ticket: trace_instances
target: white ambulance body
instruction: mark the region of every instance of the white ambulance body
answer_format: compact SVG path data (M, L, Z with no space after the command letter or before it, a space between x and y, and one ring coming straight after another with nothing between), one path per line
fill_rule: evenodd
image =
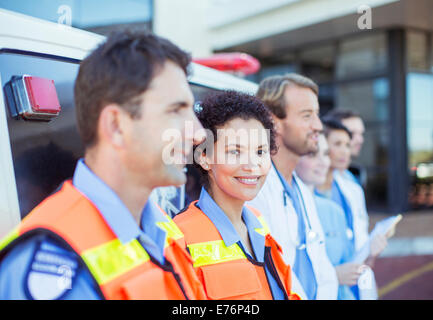
M42 200L57 189L64 180L71 178L77 159L83 156L83 149L76 129L73 96L73 87L80 63L98 43L104 40L103 36L0 9L0 81L2 89L0 93L0 237L4 236L11 229ZM14 99L26 97L14 96L20 89L19 85L31 85L26 79L35 80L33 88L25 87L37 95L41 87L37 81L43 78L42 89L52 81L61 107L59 114L50 113L51 121L43 121L33 118L31 114L24 112L13 104ZM254 94L257 89L257 84L198 65L193 64L190 84L197 102L207 93L214 90L232 89ZM156 190L152 195L171 215L184 204L185 189L167 189Z

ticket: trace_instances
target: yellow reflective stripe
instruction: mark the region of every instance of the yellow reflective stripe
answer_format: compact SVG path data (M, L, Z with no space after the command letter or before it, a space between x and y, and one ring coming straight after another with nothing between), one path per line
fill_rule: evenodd
M200 243L192 244L188 245L188 248L192 257L194 261L194 267L198 267L206 265L215 264L235 260L242 259L246 259L246 257L242 250L236 243L228 247L225 245L223 240L218 240L216 241L212 241Z
M266 234L270 234L270 231L268 226L263 216L261 216L257 217L262 226L262 228L256 228L255 231L264 236L266 236Z
M156 223L158 227L159 227L166 232L165 248L168 244L168 238L172 238L173 240L177 240L184 237L183 233L181 231L175 223L170 219L171 220L169 220L165 222L158 222Z
M135 239L124 245L123 245L119 239L116 239L109 242L85 251L81 255L86 264L99 284L103 284L111 280L141 264L149 260L149 256L139 242Z
M0 240L0 251L4 249L7 245L17 238L19 237L19 227L17 226L4 237Z

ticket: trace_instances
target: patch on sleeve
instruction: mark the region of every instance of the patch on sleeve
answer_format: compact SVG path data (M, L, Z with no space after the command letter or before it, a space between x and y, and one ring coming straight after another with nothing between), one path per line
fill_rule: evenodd
M63 254L50 251L39 248L35 254L28 273L26 283L28 292L31 298L38 300L52 300L61 298L68 290L72 289L72 283L78 267L78 263L76 259L67 254Z

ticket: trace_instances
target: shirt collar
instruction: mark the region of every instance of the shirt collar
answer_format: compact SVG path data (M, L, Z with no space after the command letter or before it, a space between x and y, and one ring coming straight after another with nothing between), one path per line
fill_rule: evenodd
M96 175L91 171L89 167L85 164L83 159L80 159L77 164L73 178L73 185L91 201L95 205L106 222L119 240L124 244L136 238L140 235L140 230L131 213L113 190L107 185Z
M222 209L218 205L204 188L202 188L199 200L198 200L197 204L203 213L208 217L218 230L224 243L227 247L241 241L241 240L233 225ZM262 225L251 211L244 206L242 213L242 217L247 227L253 249L257 259L259 262L264 260L264 252L265 238L254 230L262 227Z
M168 219L153 201L149 200L146 204L145 209L144 207L141 222L141 227L145 234L147 234L150 238L154 240L158 247L164 247L166 236L166 232L157 225L157 223L164 222L168 222Z

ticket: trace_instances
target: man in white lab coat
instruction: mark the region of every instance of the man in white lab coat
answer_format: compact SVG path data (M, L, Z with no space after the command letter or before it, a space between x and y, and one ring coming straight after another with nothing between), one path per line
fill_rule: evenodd
M305 299L337 299L338 281L336 273L326 253L324 234L317 213L313 197L310 191L295 174L294 170L300 157L316 150L317 146L318 134L323 128L319 118L318 87L312 80L297 74L287 74L285 75L268 77L261 82L257 94L273 113L277 136L278 152L272 157L273 166L260 193L250 204L260 210L268 223L272 234L282 247L284 259L292 267L292 290Z

